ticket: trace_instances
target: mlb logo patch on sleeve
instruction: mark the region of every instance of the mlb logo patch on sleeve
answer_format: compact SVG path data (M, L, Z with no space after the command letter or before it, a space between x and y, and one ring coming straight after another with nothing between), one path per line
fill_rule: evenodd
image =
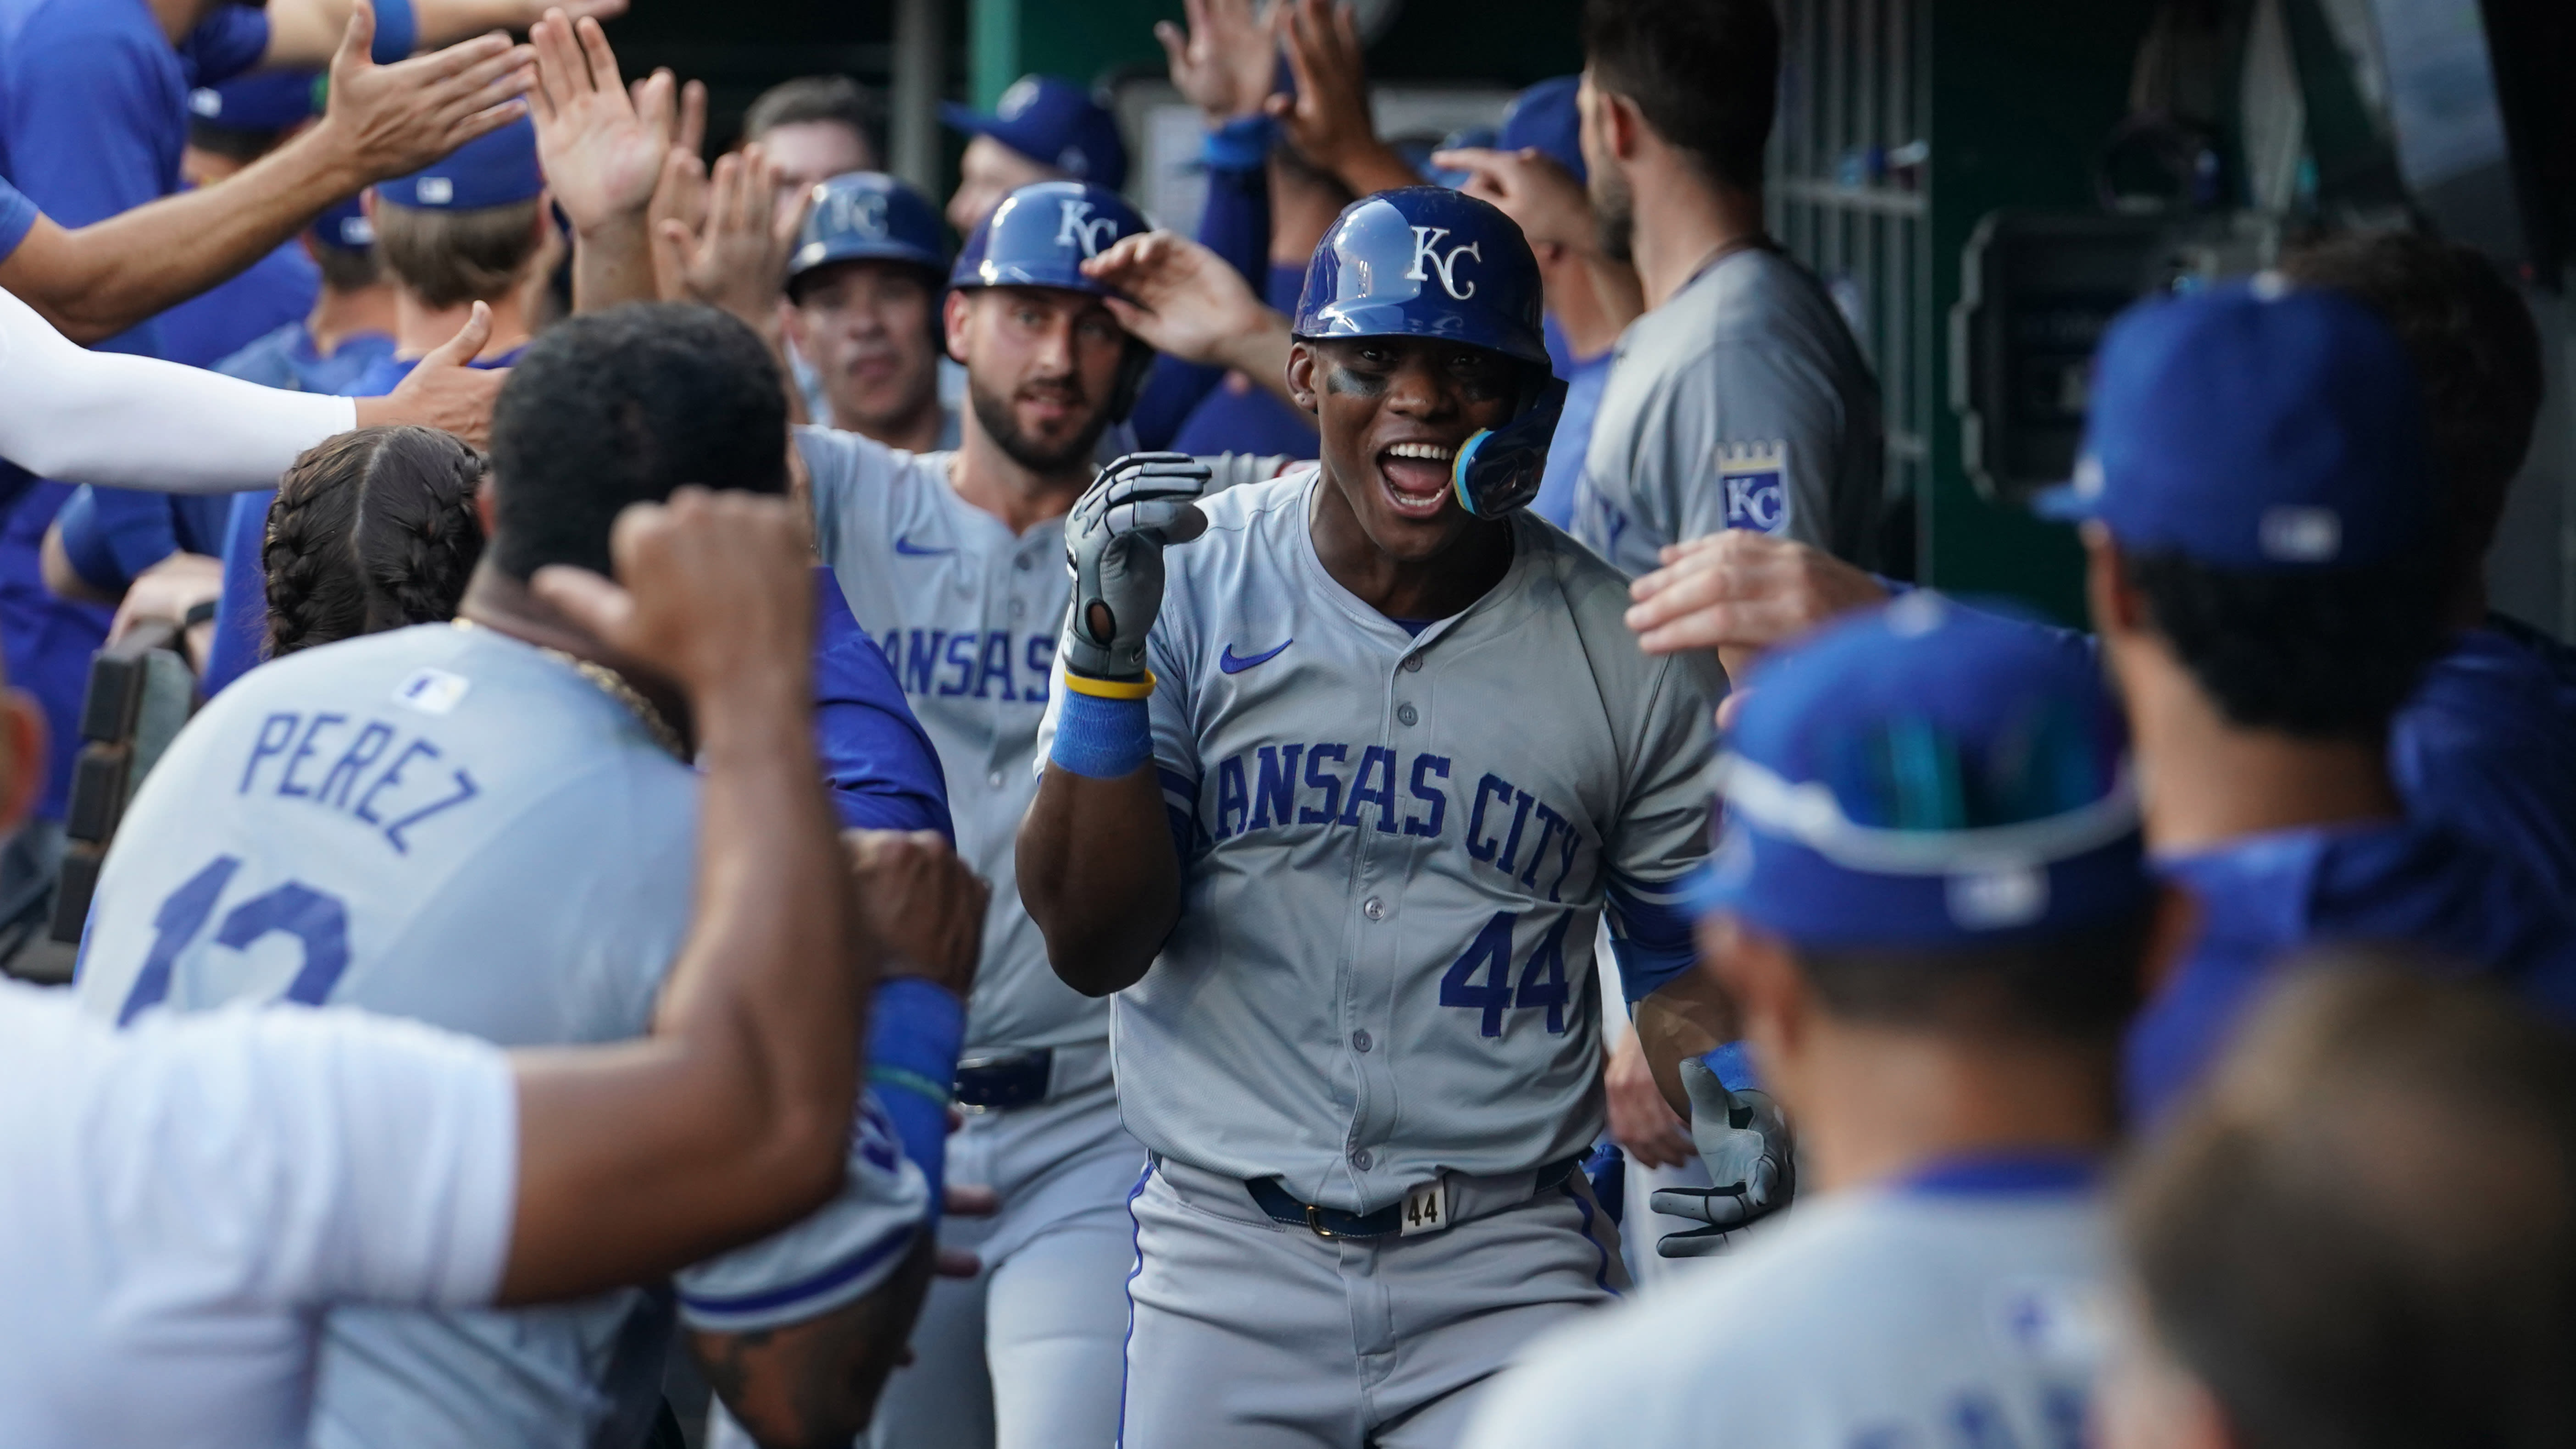
M1785 526L1786 504L1785 475L1786 441L1744 443L1719 443L1714 450L1718 476L1725 498L1725 523L1728 527L1776 534Z

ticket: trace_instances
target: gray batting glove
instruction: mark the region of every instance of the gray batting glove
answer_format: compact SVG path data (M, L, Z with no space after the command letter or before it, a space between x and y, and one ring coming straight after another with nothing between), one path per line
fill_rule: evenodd
M1709 1226L1665 1235L1657 1244L1658 1255L1668 1258L1708 1257L1723 1250L1729 1234L1787 1206L1795 1192L1794 1144L1789 1124L1775 1101L1759 1090L1730 1091L1699 1058L1683 1061L1679 1070L1691 1105L1691 1135L1716 1187L1655 1191L1649 1203L1655 1212L1706 1222Z
M1146 639L1159 611L1164 582L1163 547L1195 539L1206 527L1206 518L1194 504L1210 480L1209 468L1188 455L1161 452L1124 455L1107 466L1071 511L1066 526L1067 557L1074 584L1062 645L1068 671L1092 678L1135 681L1144 678Z

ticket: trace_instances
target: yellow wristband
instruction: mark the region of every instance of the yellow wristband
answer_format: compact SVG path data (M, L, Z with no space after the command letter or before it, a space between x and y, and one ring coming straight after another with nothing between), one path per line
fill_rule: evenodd
M1097 679L1068 672L1066 676L1067 687L1075 692L1099 698L1118 700L1141 700L1150 697L1156 685L1156 678L1149 669L1141 681L1122 681Z

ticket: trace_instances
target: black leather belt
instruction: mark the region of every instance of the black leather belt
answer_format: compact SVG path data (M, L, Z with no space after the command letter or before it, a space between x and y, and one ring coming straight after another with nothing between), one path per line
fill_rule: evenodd
M1054 1055L1050 1048L1010 1054L961 1059L955 1075L953 1100L961 1109L976 1113L1008 1110L1041 1104L1048 1098Z
M1246 1180L1245 1186L1256 1205L1279 1224L1307 1227L1321 1237L1371 1237L1397 1232L1401 1225L1401 1201L1368 1213L1355 1213L1301 1202L1285 1189L1279 1177ZM1532 1197L1548 1191L1567 1180L1582 1160L1578 1156L1539 1169L1533 1184Z

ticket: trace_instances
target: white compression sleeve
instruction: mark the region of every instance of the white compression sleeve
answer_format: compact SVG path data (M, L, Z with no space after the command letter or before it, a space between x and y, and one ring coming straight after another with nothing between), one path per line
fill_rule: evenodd
M203 494L271 486L303 450L355 426L355 404L348 398L287 392L160 360L85 350L64 337L21 300L0 289L0 456L44 478L165 492Z

